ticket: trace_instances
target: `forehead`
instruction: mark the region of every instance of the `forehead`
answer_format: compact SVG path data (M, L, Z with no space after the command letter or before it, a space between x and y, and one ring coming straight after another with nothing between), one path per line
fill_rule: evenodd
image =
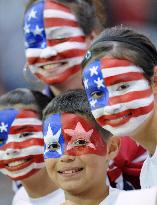
M74 25L74 22L72 21L76 21L76 17L75 16L72 12L71 9L60 3L51 1L39 1L39 2L35 4L29 9L25 15L25 19L24 23L28 25L32 30L36 28L36 24L37 25L41 28L46 27L50 27L55 26L53 27L64 26L69 25L71 22L71 26ZM52 20L53 18L53 22ZM30 26L31 24L31 28Z

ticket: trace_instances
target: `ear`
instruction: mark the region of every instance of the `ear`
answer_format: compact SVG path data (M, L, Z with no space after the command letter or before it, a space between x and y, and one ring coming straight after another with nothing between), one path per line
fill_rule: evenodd
M119 151L120 143L120 138L115 136L112 136L109 140L107 144L107 152L108 158L109 160L113 160L117 155Z
M155 66L154 69L154 74L151 80L151 86L154 94L157 94L157 66Z
M91 33L85 36L85 40L87 45L87 49L89 47L94 39L97 35L97 33L94 29Z

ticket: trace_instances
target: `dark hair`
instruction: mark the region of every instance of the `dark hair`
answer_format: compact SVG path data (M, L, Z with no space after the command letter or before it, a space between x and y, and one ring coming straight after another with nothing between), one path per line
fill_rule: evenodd
M83 31L85 35L87 35L91 33L94 29L101 31L103 29L104 23L105 21L106 23L106 19L105 17L103 23L102 21L100 22L97 17L97 13L100 11L96 11L99 9L95 9L95 5L92 2L92 0L52 0L52 1L60 3L70 8L74 13L79 23L79 24ZM26 10L26 12L36 4L42 0L35 1L32 0L30 4L28 4L28 6ZM103 13L102 10L101 13Z
M84 90L80 89L75 89L77 90L72 90L66 91L66 92L55 97L47 106L44 110L43 113L43 120L44 120L51 114L67 112L68 113L76 113L84 116L92 122L93 124L99 131L106 141L111 135L112 134L108 131L99 126L92 115L88 101Z
M11 91L5 94L0 97L0 107L11 108L17 108L15 107L19 105L31 107L31 105L35 105L37 107L38 111L39 114L42 119L42 111L46 106L49 102L50 100L49 98L38 91L35 91L24 88L18 88L16 89Z
M153 75L153 69L156 64L157 66L157 52L156 48L150 40L151 39L147 38L144 34L141 34L135 31L131 28L121 25L122 26L117 26L105 29L104 30L95 40L87 52L87 53L82 62L82 67L85 67L91 59L95 59L106 55L108 56L115 57L121 59L126 59L132 62L143 69L145 73L145 77L150 81L150 80Z

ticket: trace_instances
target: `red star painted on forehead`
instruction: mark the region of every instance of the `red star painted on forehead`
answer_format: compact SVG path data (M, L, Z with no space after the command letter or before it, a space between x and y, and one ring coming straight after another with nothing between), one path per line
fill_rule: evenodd
M93 131L93 129L92 129L88 131L85 130L80 122L78 122L74 130L72 129L64 129L64 132L70 136L72 137L70 141L68 142L67 149L68 150L72 149L75 141L79 140L77 139L84 140L86 141L86 146L90 147L94 149L95 149L95 145L92 143L91 143L90 139L92 135Z

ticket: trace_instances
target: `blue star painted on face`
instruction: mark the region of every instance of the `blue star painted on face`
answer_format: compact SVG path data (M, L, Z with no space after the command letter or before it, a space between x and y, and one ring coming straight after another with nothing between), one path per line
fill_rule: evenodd
M106 86L103 77L101 70L101 65L100 60L96 60L86 66L83 72L83 81L86 93L92 110L97 110L95 109L100 108L107 105L109 100L109 94Z
M44 138L44 157L45 159L50 158L57 158L61 157L64 153L64 145L65 143L64 138L63 136L61 126L62 128L61 121L61 115L59 114L56 114L52 115L45 120L43 128Z
M2 147L6 142L8 138L8 133L9 135L10 128L18 113L18 111L14 109L7 109L0 111L0 147Z
M26 49L29 48L45 48L46 46L46 37L44 25L44 19L43 15L44 9L44 1L39 1L30 9L28 11L25 16L24 23L25 44Z

